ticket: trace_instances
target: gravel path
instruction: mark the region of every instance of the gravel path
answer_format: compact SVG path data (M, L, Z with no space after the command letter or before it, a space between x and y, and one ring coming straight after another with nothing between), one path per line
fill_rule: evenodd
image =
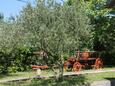
M89 74L100 73L111 72L115 72L115 70L88 70L84 71L74 72L66 72L65 71L64 76L73 75L85 74Z

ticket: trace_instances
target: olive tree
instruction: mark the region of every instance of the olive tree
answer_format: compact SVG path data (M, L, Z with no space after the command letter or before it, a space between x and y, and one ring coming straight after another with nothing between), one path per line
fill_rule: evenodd
M52 68L52 64L53 66L55 64L59 69L59 77L62 77L63 73L63 63L64 61L63 56L64 54L69 52L72 49L75 53L76 49L80 49L84 47L92 48L92 37L93 39L92 33L91 31L92 27L88 18L84 12L85 12L84 3L78 3L79 0L78 0L73 4L71 6L65 3L62 5L58 3L54 0L46 0L48 1L42 0L37 0L35 6L32 6L29 2L27 5L22 11L20 16L19 21L22 26L30 35L29 34L29 39L28 43L34 48L38 47L38 50L43 50L47 52L47 56L48 56L47 60L45 60L48 65Z

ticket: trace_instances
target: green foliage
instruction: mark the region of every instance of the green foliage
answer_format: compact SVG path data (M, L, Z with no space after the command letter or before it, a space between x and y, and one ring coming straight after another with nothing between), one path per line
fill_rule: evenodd
M92 31L93 29L91 25L89 25L90 21L86 14L85 15L86 6L84 2L80 3L76 3L80 1L79 0L75 3L71 5L71 6L66 3L62 5L58 3L55 2L55 0L47 0L47 3L45 0L41 1L42 0L36 0L36 2L35 6L32 6L29 2L26 7L25 6L20 14L20 16L11 22L5 22L1 21L0 24L0 51L1 55L0 60L1 58L0 63L1 67L4 67L2 71L2 72L6 71L6 73L9 72L23 71L28 69L30 64L35 64L36 62L35 61L37 60L39 64L41 61L32 56L33 49L46 51L47 53L48 58L43 59L43 61L50 66L54 65L58 65L60 70L63 71L63 63L64 59L63 55L65 54L69 55L70 53L75 54L76 50L78 49L82 50L81 49L85 47L92 49L93 43L93 35Z
M74 53L75 53L77 49L81 49L84 47L92 48L92 31L91 33L92 27L88 24L90 24L89 20L85 13L84 3L79 3L81 4L75 3L71 5L71 6L65 3L63 4L65 5L61 5L57 3L53 0L48 0L47 4L45 1L46 0L41 1L37 0L36 3L36 4L33 8L30 3L25 7L21 13L19 21L26 31L30 34L28 43L34 48L38 47L38 50L42 50L41 49L47 52L48 56L47 60L44 60L49 66L54 65L54 64L59 66L59 69L62 68L62 72L63 70L63 54L67 53L68 55L71 51Z
M102 54L102 55L104 59L105 64L115 64L113 63L109 63L113 61L114 61L115 55L114 57L115 49L114 45L115 43L115 30L114 25L115 27L114 21L115 23L115 17L111 17L110 14L113 13L114 13L114 8L109 9L105 7L107 7L107 0L91 0L87 2L88 9L87 10L88 15L91 20L91 22L95 29L94 30L94 49L99 51L103 51Z
M63 54L63 56L61 56L65 59L63 60L67 60L69 56L69 54Z
M115 64L111 62L113 61L115 57L114 55L115 51L115 46L114 48L115 42L115 27L114 29L115 25L114 23L115 21L115 17L110 16L110 14L115 13L115 11L114 7L112 8L107 8L108 4L111 1L107 0L86 0L88 1L83 0L78 1L80 2L84 2L85 1L86 4L85 7L86 5L86 13L89 18L90 18L91 22L91 25L95 28L92 30L94 34L93 33L94 40L93 45L93 49L99 51L104 51L100 53L102 53L102 57L104 58L104 63L107 64ZM67 0L67 2L70 6L71 5L77 1L73 0ZM110 62L112 63L109 63Z
M4 16L1 12L0 15L0 21L4 19Z
M30 47L27 47L27 40L26 38L27 34L24 34L24 31L22 27L18 24L15 22L7 22L1 21L0 24L0 67L1 67L0 71L1 69L0 73L4 73L13 72L27 70L30 62L31 62L30 58L31 57L27 55L30 53ZM28 61L29 59L29 62Z
M62 6L56 3L55 4L51 4L51 2L47 3L47 5L43 4L39 4L42 3L46 3L44 2L39 2L39 0L36 3L38 4L34 7L31 6L31 4L28 4L26 8L22 11L21 19L20 19L24 28L28 31L30 32L31 36L30 35L32 41L30 41L31 45L35 47L38 47L39 49L43 49L49 52L51 52L55 54L56 54L60 53L57 51L66 51L71 48L71 49L75 51L75 49L79 49L85 46L91 48L92 41L90 41L92 36L92 32L91 31L92 27L89 24L89 20L86 15L86 14L83 13L85 9L83 6L85 4L79 4L77 8L76 9L77 3L76 3L71 6L66 5L68 4L64 4L64 6Z

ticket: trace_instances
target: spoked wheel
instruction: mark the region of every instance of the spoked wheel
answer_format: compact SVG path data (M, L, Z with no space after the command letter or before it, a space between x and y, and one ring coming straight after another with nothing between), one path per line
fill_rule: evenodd
M65 61L64 64L64 69L65 73L70 67L71 69L72 65L69 61Z
M81 70L82 68L82 64L81 66L80 62L75 62L73 66L73 71L76 72Z
M103 62L101 58L97 58L95 62L94 67L95 69L99 69L103 67Z

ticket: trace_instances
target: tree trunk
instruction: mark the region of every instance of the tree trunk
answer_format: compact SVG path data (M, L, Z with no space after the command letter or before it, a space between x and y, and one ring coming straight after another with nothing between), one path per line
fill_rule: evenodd
M59 71L56 77L56 81L63 81L63 72L64 72L63 68L63 64L60 64L59 67Z

